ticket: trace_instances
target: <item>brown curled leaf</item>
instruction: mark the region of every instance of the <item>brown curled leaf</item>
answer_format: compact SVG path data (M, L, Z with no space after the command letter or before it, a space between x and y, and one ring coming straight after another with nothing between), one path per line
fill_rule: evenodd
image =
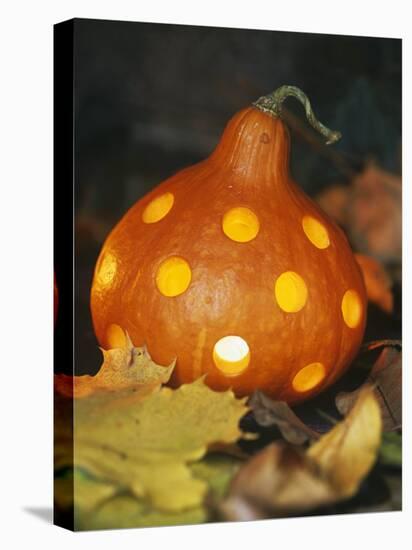
M381 339L383 340L378 340L370 342L368 342L362 346L361 351L370 351L383 347L394 347L400 349L402 349L402 341L398 339Z
M365 384L372 384L374 388L374 392L380 405L382 411L383 425L385 431L389 431L402 426L402 353L394 346L383 348L368 377ZM362 389L362 387L352 392L342 392L337 395L336 400L336 405L341 414L347 414L353 405Z
M295 445L300 445L309 440L315 440L319 438L319 434L307 426L293 411L286 402L272 400L262 392L258 390L254 392L249 400L248 404L251 408L256 421L260 426L265 427L276 426L280 431L285 440Z

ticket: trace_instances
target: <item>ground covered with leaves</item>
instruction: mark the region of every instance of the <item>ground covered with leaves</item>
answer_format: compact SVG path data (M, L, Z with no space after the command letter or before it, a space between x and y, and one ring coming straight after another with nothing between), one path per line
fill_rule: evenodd
M377 341L365 345L353 367L339 383L319 397L292 409L284 402L274 401L259 390L248 398L237 399L232 391L216 392L208 388L203 378L174 390L166 386L174 367L155 365L145 348L136 348L129 339L124 347L105 351L101 368L96 376L55 375L55 506L57 523L79 530L83 530L204 523L212 521L245 520L307 515L370 511L399 510L401 506L401 346L398 340Z

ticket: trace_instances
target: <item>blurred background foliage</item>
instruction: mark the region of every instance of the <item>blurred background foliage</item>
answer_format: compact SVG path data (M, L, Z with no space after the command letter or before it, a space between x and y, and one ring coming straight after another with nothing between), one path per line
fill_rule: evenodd
M393 39L218 28L77 19L75 25L75 83L76 267L76 366L78 374L97 371L101 363L89 313L89 295L94 265L102 243L110 230L131 205L154 186L180 169L203 159L211 153L229 119L237 111L283 84L292 84L302 88L311 100L316 116L330 128L341 131L343 136L331 155L317 139L305 122L301 106L292 100L285 105L291 117L292 137L291 173L309 195L314 196L335 185L348 186L371 159L395 176L401 173L401 40Z

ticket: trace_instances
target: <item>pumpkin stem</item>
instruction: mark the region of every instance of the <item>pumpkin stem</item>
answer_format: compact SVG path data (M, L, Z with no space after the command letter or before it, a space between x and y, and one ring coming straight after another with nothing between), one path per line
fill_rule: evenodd
M260 97L253 105L263 112L265 112L277 117L281 116L282 103L288 96L292 96L301 102L305 109L306 116L311 126L324 136L327 140L326 145L333 144L341 138L341 133L338 131L333 131L326 127L320 122L317 119L314 114L309 100L305 93L295 86L283 85L272 93L265 96Z

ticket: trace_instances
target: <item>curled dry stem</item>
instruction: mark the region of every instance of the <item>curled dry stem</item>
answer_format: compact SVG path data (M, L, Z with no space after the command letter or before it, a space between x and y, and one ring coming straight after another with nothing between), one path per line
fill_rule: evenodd
M318 121L314 114L309 100L305 93L295 86L285 85L279 88L270 94L261 97L255 102L253 104L256 108L273 116L279 117L281 116L282 104L287 97L292 96L303 104L307 118L312 127L325 137L327 145L332 144L339 140L342 134L338 131L333 131L328 128Z

